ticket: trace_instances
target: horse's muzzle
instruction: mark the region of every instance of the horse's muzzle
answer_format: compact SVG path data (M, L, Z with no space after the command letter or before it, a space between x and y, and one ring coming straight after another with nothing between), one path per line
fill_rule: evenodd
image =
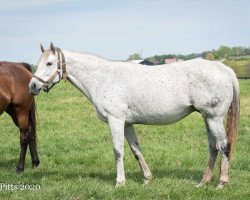
M29 86L29 90L31 94L36 95L38 95L41 89L40 86L39 88L35 82L30 82Z

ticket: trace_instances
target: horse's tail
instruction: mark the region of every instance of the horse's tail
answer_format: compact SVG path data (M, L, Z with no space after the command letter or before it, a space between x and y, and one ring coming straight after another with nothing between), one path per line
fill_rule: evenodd
M29 129L29 133L31 133L30 137L32 138L30 138L34 143L36 148L37 139L36 126L36 111L35 98L33 98L33 99L30 111L29 112L29 122L28 120L30 131Z
M239 84L236 76L232 69L229 70L229 75L232 81L233 89L233 99L230 106L228 111L227 116L226 132L229 140L230 148L230 159L232 159L235 143L236 143L238 128L240 113L240 93Z
M36 109L35 100L34 97L32 103L31 108L29 114L29 119L28 124L29 122L28 140L30 152L31 153L32 163L33 167L34 167L38 166L40 162L38 157L37 148L37 140L36 123Z
M26 63L22 62L24 63L20 63L29 71L32 72L32 68L30 64Z

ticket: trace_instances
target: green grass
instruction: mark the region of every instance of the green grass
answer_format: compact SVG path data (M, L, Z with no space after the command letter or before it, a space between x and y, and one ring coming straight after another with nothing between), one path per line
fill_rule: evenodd
M106 124L101 122L96 116L94 108L81 93L68 83L61 83L54 87L49 94L43 93L36 98L38 115L38 133L39 141L38 146L41 163L38 168L32 169L29 153L27 156L25 173L17 174L15 170L19 154L19 135L18 130L11 121L10 117L4 114L0 117L1 136L0 155L0 183L13 184L39 185L41 190L10 190L0 189L0 199L145 199L250 199L250 114L250 81L240 80L241 90L241 118L239 134L231 169L231 178L230 183L224 190L216 190L219 170L219 162L217 162L213 180L211 184L201 188L194 187L200 181L207 161L207 139L202 118L197 112L175 124L167 126L152 126L136 125L136 129L145 158L154 176L153 182L146 186L142 185L143 179L138 163L134 158L127 144L125 144L125 156L126 186L122 188L115 188L116 171L115 167L111 135Z

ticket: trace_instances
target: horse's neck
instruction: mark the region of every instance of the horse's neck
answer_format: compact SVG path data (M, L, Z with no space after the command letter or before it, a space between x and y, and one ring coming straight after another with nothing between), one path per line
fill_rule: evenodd
M66 67L68 75L68 78L71 83L81 91L91 100L93 93L97 87L100 87L102 79L106 75L107 71L108 61L107 61L96 56L87 54L79 53L63 50L65 57Z

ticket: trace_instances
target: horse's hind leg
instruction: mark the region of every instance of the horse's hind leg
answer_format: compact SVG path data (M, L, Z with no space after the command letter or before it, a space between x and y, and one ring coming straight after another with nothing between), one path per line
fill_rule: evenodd
M17 168L17 172L22 172L24 170L24 166L26 154L28 143L27 135L28 127L28 113L24 111L23 112L21 108L17 108L16 111L16 117L18 125L20 132L20 143L21 149L19 161Z
M221 154L221 160L220 179L219 184L217 188L223 188L226 183L228 183L229 179L229 152L230 152L228 140L225 129L223 123L223 117L218 117L214 118L207 118L205 119L208 127L209 129L209 131L214 138L216 142L216 148Z
M141 169L143 172L144 178L144 182L145 184L149 183L149 182L152 178L152 176L149 168L145 161L140 148L137 137L136 136L135 131L133 125L129 125L131 126L125 126L125 134L126 140L127 140L130 147L135 157L138 161L140 165Z
M207 183L211 182L213 170L216 160L218 153L218 151L216 147L216 140L212 133L211 132L207 123L205 119L205 121L207 134L208 135L208 139L209 145L208 143L209 149L209 158L206 169L205 169L203 177L201 181L197 186L198 187L199 187Z

